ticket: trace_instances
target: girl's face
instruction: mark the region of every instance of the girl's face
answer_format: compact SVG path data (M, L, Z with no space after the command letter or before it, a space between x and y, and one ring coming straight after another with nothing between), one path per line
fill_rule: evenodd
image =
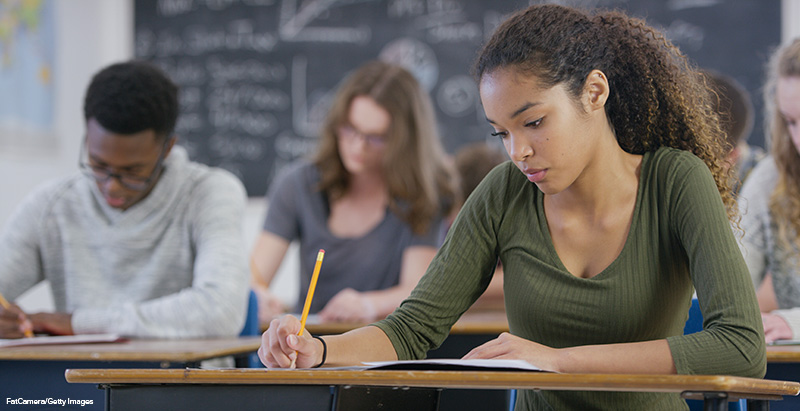
M338 149L343 163L348 172L355 175L363 173L380 173L386 144L385 139L391 124L391 115L373 99L367 96L357 96L351 102L346 122L337 129Z
M544 194L556 194L570 186L582 173L589 161L593 148L592 127L588 126L587 115L581 112L562 84L545 89L541 87L535 77L523 74L513 69L500 68L484 75L480 83L480 94L487 119L495 130L493 134L501 139L510 158L529 180L537 185Z
M777 102L777 108L786 125L790 137L796 149L800 152L800 77L796 76L790 77L782 77L778 79L776 92Z

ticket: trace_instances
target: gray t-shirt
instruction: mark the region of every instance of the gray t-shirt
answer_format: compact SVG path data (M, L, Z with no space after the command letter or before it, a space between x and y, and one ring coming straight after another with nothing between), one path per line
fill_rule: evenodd
M273 183L268 194L269 204L263 229L290 241L300 239L300 297L295 311L301 312L318 252L322 248L326 252L318 280L310 312L315 313L321 310L333 296L343 289L348 287L360 291L368 291L385 289L398 284L403 252L410 246L425 246L438 247L442 239L444 227L443 220L439 217L432 222L428 232L423 235L415 235L408 224L388 209L383 220L364 236L352 238L339 238L328 230L329 205L327 195L316 188L320 180L318 168L306 161L300 161L287 168Z

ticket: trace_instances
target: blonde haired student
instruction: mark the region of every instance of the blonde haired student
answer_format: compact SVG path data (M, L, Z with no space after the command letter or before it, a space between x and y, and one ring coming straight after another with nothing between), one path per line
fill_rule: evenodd
M775 52L771 60L765 91L771 155L757 164L742 188L740 202L742 216L741 225L744 231L742 248L754 285L761 285L759 296L766 340L770 342L783 339L800 339L800 65L800 39L796 39Z
M755 294L729 222L736 209L723 167L722 131L710 104L710 91L683 55L656 30L619 12L588 13L556 5L536 5L514 14L499 27L479 54L475 70L486 118L512 160L493 170L466 201L443 245L412 295L386 320L340 335L322 337L326 344L305 334L298 338L299 322L291 315L274 321L262 338L259 356L268 367L318 366L325 355L329 365L357 364L362 361L419 358L446 338L451 326L487 287L498 258L504 266L504 291L510 332L472 350L465 358L519 358L547 370L571 373L720 374L763 377L766 366L765 346ZM678 394L550 391L519 391L516 409L609 410L644 408L651 410L687 409L685 401ZM705 320L703 331L689 335L682 333L695 287Z
M443 219L458 202L455 174L444 158L432 105L427 94L410 72L399 66L379 61L371 61L356 69L339 87L321 131L318 151L313 158L300 160L279 176L270 189L268 208L263 230L252 252L252 285L259 297L260 317L265 322L283 311L268 287L291 242L298 238L300 242L300 296L306 294L316 253L321 247L326 250L325 265L320 275L311 311L327 321L372 321L388 315L407 297L426 269L441 242L444 228Z

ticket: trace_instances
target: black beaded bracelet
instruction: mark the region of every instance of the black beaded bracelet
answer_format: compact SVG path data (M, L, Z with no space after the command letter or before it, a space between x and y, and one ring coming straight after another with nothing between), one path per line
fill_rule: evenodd
M322 343L323 347L322 361L317 365L311 368L318 368L325 364L326 359L327 355L327 346L325 341L319 336L312 336L313 338L317 339Z

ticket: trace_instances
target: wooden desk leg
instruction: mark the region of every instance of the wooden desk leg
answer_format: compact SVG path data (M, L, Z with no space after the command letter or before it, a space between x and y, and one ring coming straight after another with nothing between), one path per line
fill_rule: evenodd
M704 401L704 411L727 411L728 407L728 395L725 393L703 393Z
M747 402L747 411L769 411L770 407L770 401L766 400L762 400L749 399Z

